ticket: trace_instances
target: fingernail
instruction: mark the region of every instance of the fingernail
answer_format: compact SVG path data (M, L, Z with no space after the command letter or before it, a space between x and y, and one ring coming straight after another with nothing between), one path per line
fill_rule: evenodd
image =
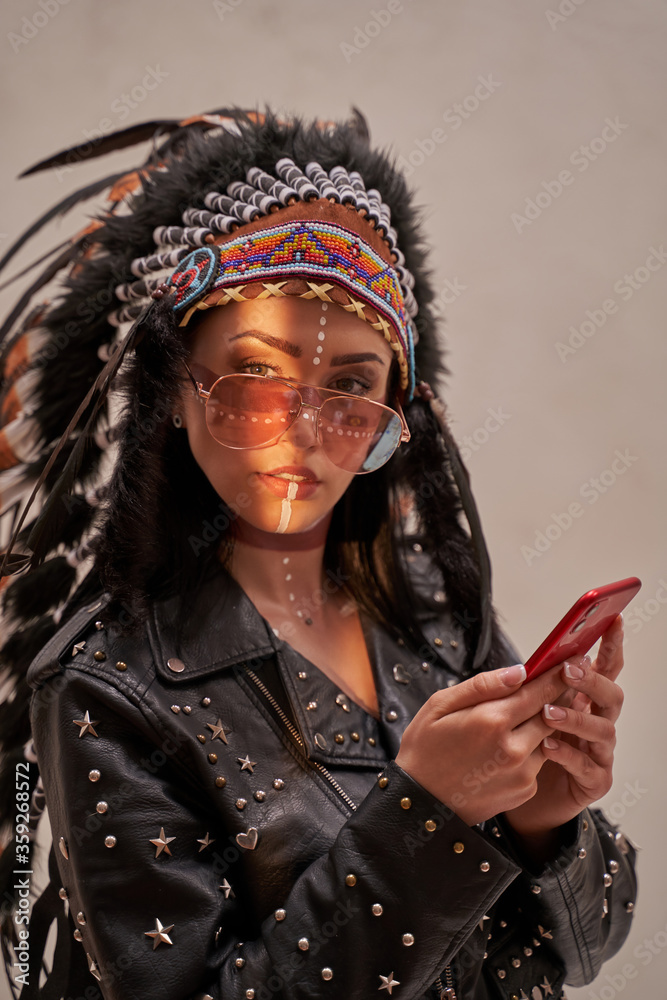
M550 750L554 750L558 749L559 743L555 740L550 737L545 737L543 740L543 744L545 748Z
M564 673L569 679L579 680L583 678L585 674L583 667L574 662L569 661L565 661L564 666Z
M507 686L513 687L522 682L526 679L526 671L524 665L518 664L501 670L500 677L503 683Z
M549 719L562 721L567 717L567 713L565 709L551 704L546 704L543 709L545 716Z

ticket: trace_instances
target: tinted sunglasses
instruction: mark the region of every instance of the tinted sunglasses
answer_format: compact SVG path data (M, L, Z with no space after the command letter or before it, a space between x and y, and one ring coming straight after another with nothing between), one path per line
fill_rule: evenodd
M206 402L206 419L208 430L217 442L232 449L262 448L274 444L299 418L312 421L317 439L330 461L343 470L356 474L373 472L386 463L401 443L410 439L410 432L400 407L393 409L381 403L359 396L319 387L294 379L248 374L217 375L198 363L190 362L186 367L198 396Z

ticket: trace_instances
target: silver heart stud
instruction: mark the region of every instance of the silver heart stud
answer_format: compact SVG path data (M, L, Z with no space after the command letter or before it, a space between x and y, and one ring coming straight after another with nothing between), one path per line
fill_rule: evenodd
M252 851L256 846L258 841L258 830L254 827L250 827L247 832L241 832L236 835L236 840L239 846Z
M393 676L395 681L402 684L409 684L411 679L409 675L402 664L398 663L393 666Z

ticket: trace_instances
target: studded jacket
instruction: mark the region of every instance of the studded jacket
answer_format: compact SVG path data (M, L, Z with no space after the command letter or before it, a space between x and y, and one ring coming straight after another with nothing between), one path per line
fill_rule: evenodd
M430 576L413 553L415 579L423 597L422 627L430 645L417 655L367 619L362 622L377 684L380 719L365 712L316 667L276 636L232 577L221 569L201 587L195 617L179 627L179 601L156 603L142 637L127 639L98 620L105 598L90 604L68 621L31 665L33 734L53 832L50 893L58 902L60 928L53 969L42 994L26 989L26 996L122 1000L270 1000L362 1000L387 994L396 1000L560 998L563 984L588 984L627 937L635 898L634 847L596 810L586 810L563 829L562 851L540 870L530 870L500 818L470 828L394 762L407 723L433 692L460 679L462 645Z

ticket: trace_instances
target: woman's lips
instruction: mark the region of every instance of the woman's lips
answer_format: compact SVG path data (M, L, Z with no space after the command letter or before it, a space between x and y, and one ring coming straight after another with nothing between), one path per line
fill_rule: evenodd
M285 500L288 496L288 490L291 483L296 483L296 493L293 499L304 500L310 497L320 484L314 473L306 467L291 466L277 468L265 473L256 473L257 478L273 495Z

